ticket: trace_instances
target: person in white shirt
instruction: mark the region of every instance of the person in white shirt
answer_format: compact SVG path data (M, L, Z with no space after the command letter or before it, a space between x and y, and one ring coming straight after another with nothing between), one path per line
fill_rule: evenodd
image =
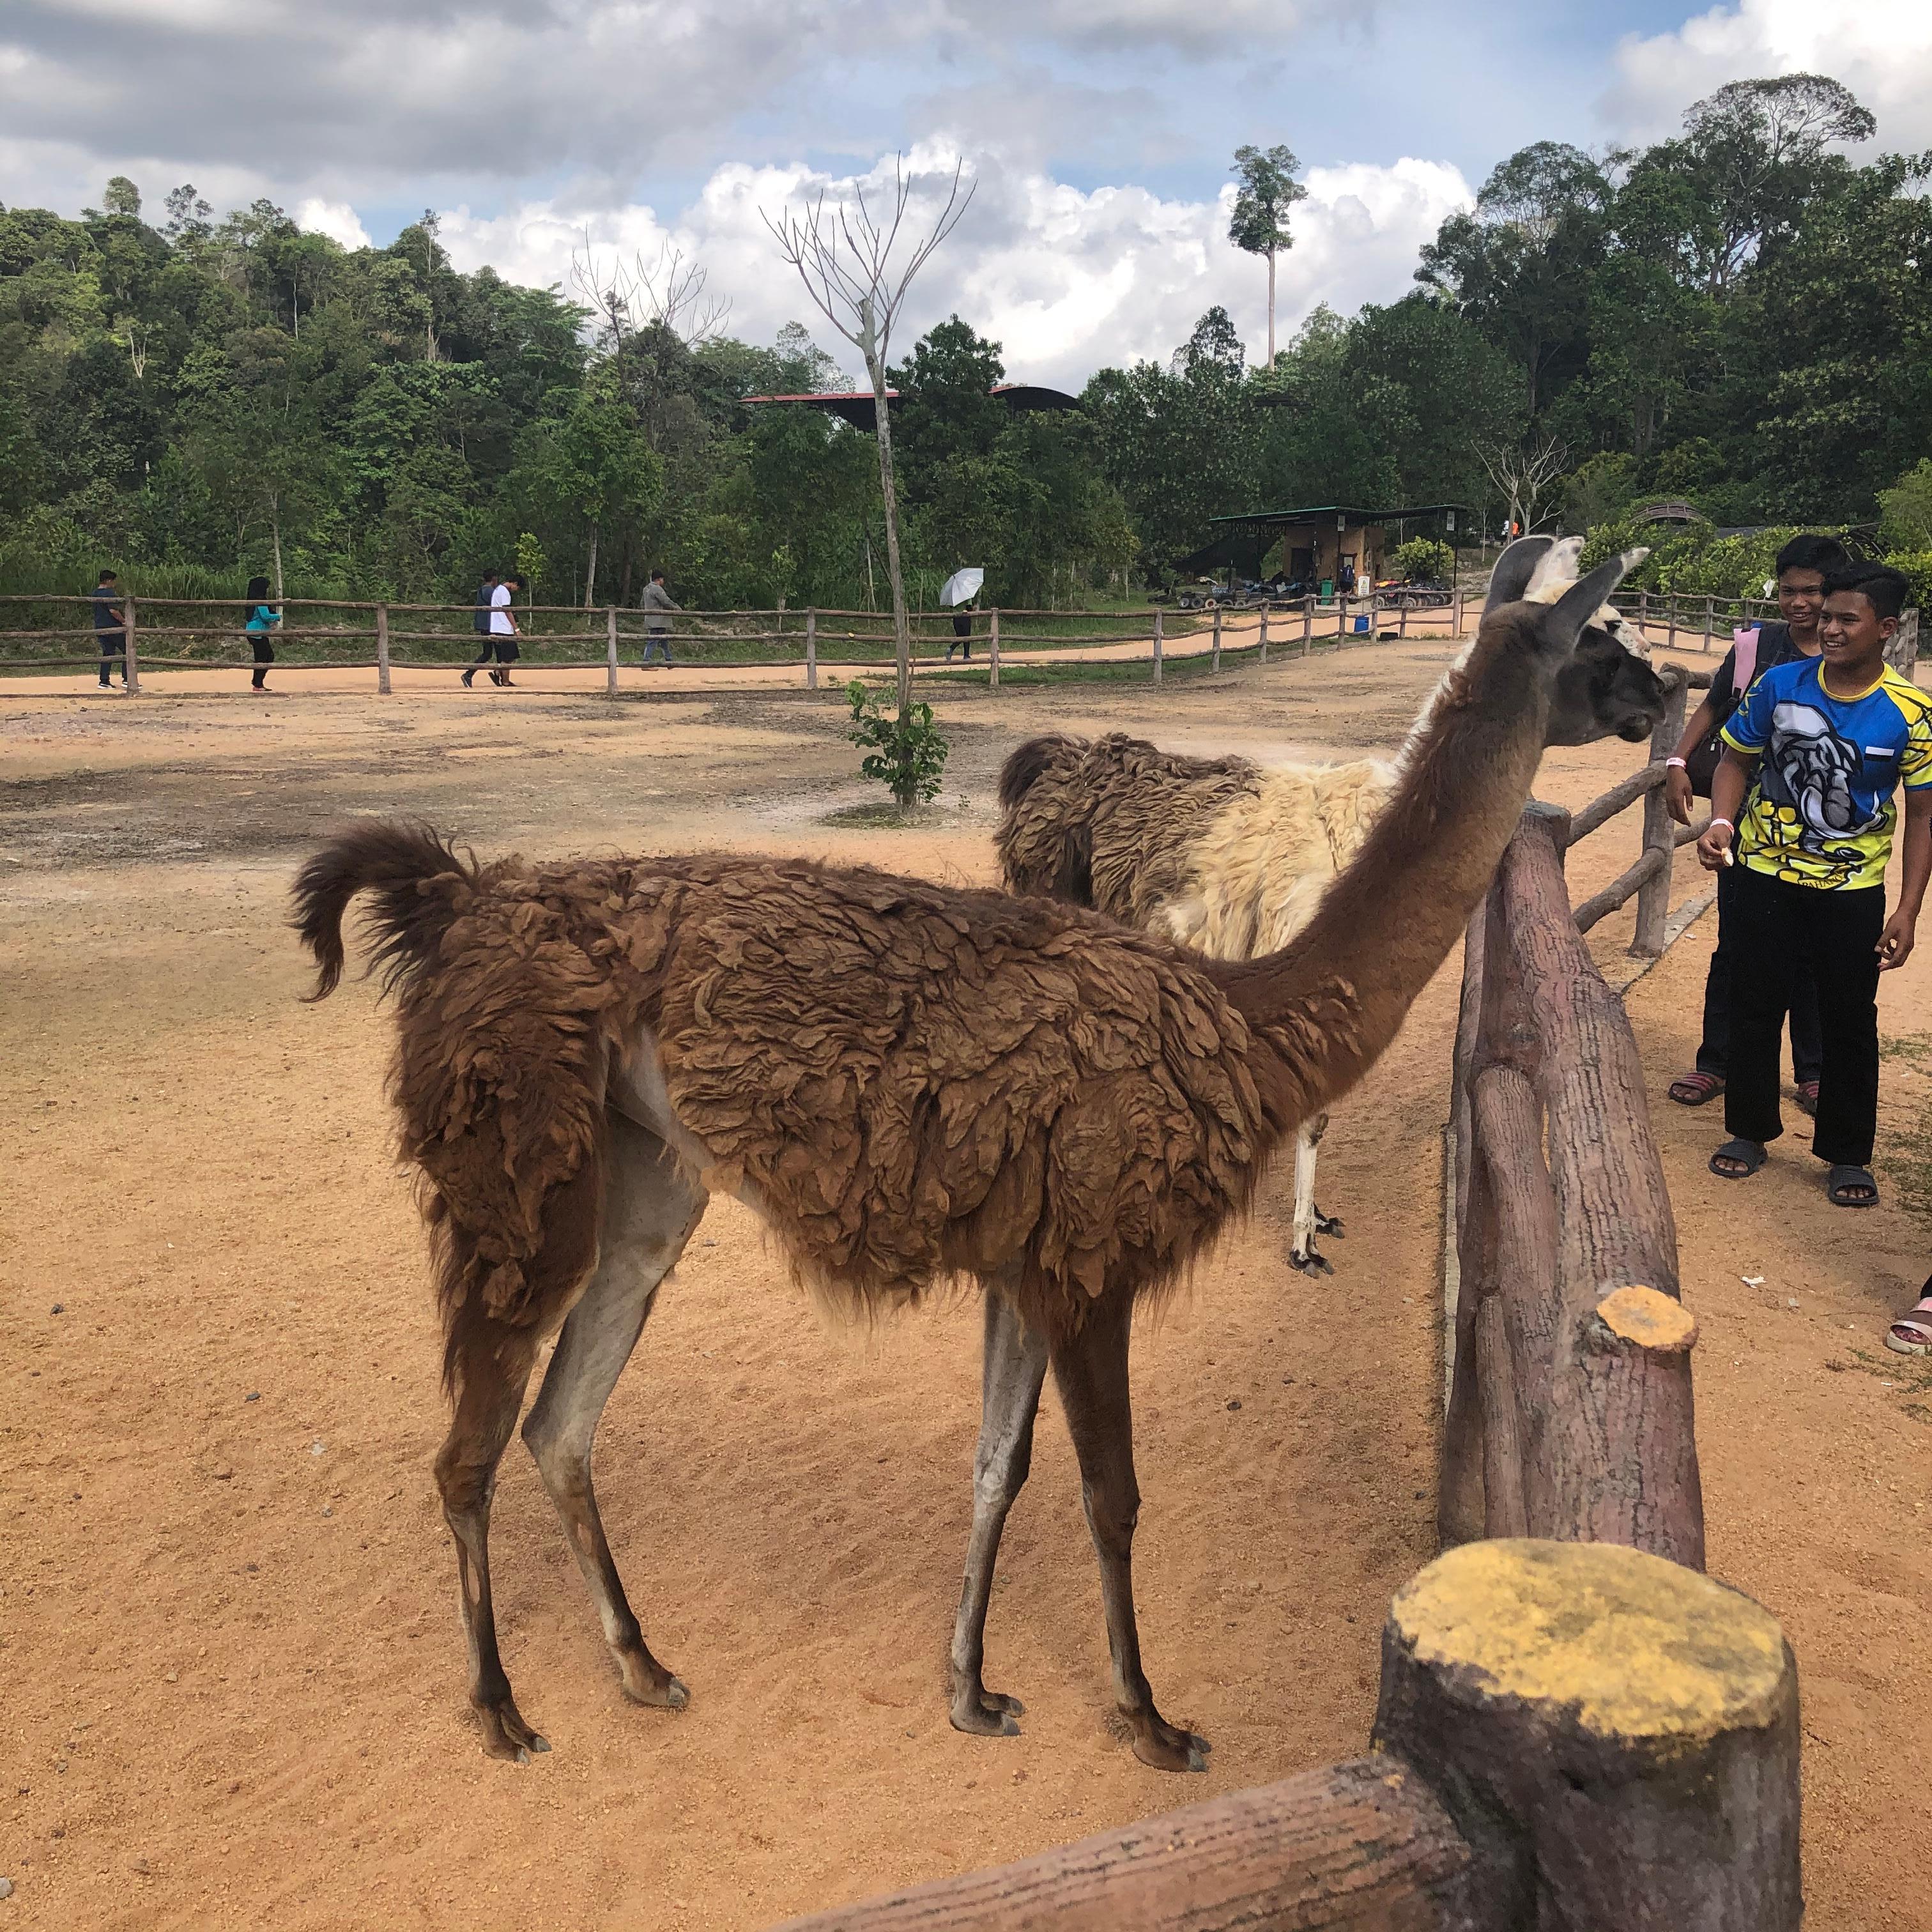
M501 687L513 688L507 665L520 658L520 648L516 640L519 634L512 613L514 594L524 587L524 579L513 573L498 584L490 595L490 642L497 662L490 672L492 682ZM464 680L466 685L470 680L466 673Z

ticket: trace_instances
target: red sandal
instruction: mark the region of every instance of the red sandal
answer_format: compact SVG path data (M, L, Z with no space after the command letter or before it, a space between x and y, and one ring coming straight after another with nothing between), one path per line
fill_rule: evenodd
M1696 1070L1672 1082L1668 1090L1669 1099L1687 1107L1699 1107L1723 1094L1726 1084L1723 1078Z
M1815 1119L1817 1114L1820 1083L1814 1079L1797 1082L1795 1090L1797 1106L1808 1116Z
M1900 1318L1891 1324L1885 1337L1885 1346L1893 1352L1910 1355L1924 1356L1932 1353L1932 1294L1920 1300L1906 1317Z

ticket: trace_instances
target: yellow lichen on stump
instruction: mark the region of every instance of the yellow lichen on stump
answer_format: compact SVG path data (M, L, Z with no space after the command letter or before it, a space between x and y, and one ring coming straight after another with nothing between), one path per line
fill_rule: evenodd
M1641 1346L1664 1352L1688 1351L1694 1343L1698 1333L1695 1318L1678 1300L1647 1286L1631 1286L1616 1289L1598 1304L1595 1315L1615 1336Z
M1767 1726L1778 1719L1788 1657L1779 1624L1755 1602L1698 1573L1623 1546L1501 1540L1467 1544L1436 1560L1396 1594L1390 1606L1387 1634L1423 1664L1456 1672L1480 1699L1514 1698L1569 1708L1582 1730L1603 1738L1689 1745L1729 1730Z

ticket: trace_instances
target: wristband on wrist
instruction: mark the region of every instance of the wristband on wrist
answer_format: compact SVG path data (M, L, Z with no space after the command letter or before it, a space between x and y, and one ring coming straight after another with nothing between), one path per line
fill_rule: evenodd
M1736 828L1734 822L1725 818L1714 817L1708 822L1707 830L1721 826L1735 832Z
M1672 768L1688 770L1687 760L1684 757L1673 755L1666 758L1664 762L1667 769Z

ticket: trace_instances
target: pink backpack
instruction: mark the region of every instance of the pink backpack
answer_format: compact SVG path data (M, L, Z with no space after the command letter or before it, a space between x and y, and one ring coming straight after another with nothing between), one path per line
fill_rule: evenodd
M1761 634L1760 627L1756 624L1734 628L1732 644L1735 655L1733 692L1740 703L1750 686L1755 673L1757 650Z

